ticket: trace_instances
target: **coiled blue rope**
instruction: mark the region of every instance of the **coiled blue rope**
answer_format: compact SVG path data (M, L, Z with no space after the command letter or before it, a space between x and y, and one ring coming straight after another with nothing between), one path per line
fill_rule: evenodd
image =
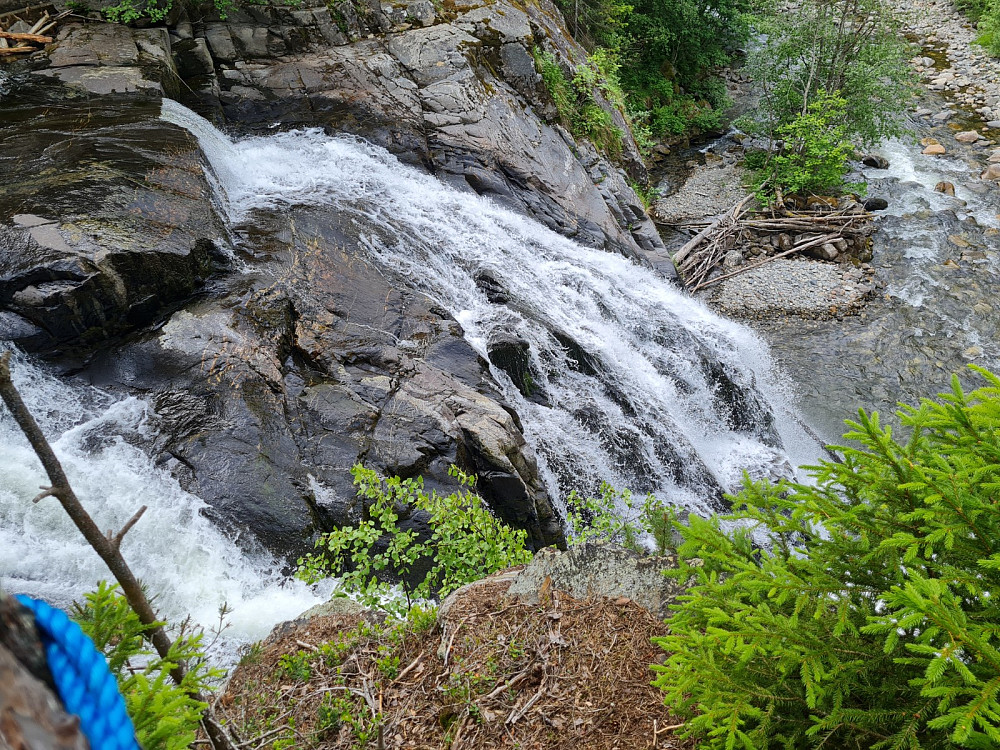
M45 650L50 671L67 712L79 716L81 730L88 740L91 750L139 750L132 722L126 711L125 702L103 656L76 623L72 622L65 613L41 601L19 594L16 599L33 613Z

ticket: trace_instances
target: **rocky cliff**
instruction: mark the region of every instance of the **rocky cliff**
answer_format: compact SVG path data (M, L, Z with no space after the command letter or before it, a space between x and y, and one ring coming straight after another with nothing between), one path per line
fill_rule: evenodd
M673 270L629 183L626 168L641 178L642 165L629 135L617 166L559 127L531 59L535 47L551 50L566 64L583 60L553 6L501 2L433 5L422 0L406 5L340 3L332 9L258 10L194 24L181 16L168 28L133 29L100 23L66 25L48 51L2 81L2 167L22 178L0 186L0 335L105 388L146 398L155 410L158 434L150 448L187 488L207 501L216 519L284 554L301 549L312 531L348 521L354 504L348 469L358 460L388 473L426 476L431 487L449 488L449 463L480 474L482 493L504 520L527 529L535 546L560 541L562 532L515 414L455 320L431 300L380 273L333 211L259 212L237 238L214 204L197 144L190 134L159 119L161 96L179 96L239 130L312 126L363 136L453 185L491 197L587 244Z

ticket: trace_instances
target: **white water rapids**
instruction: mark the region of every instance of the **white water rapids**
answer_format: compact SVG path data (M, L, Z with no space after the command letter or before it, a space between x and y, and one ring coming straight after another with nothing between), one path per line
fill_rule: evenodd
M218 622L218 609L224 601L232 611L217 659L227 663L240 643L263 638L276 622L291 618L323 599L316 591L281 576L278 563L264 554L249 557L199 512L205 503L185 491L138 446L147 430L148 404L132 397L118 402L96 389L71 386L16 354L11 365L15 382L57 454L78 497L101 529L119 529L143 504L149 508L124 539L121 552L150 591L156 593L156 605L164 619L176 623L188 615L207 628ZM0 411L0 584L7 592L33 594L65 608L111 575L54 498L31 503L45 479L43 469L6 409Z
M744 470L760 476L816 458L817 446L799 428L764 343L745 327L719 317L648 270L616 254L585 248L485 199L444 186L434 178L404 166L384 150L351 138L332 138L311 129L234 142L187 109L165 99L162 117L194 133L205 152L219 203L233 226L252 221L255 209L295 210L295 206L325 207L354 223L364 252L383 269L435 299L460 321L470 342L485 358L496 342L515 339L527 345L536 399L525 398L504 371L494 368L495 377L520 416L550 494L559 499L572 487L594 488L598 480L656 495L665 503L710 513L712 492L735 489ZM17 354L14 371L18 383L56 449L77 492L101 528L118 528L144 503L150 510L127 536L122 551L157 598L164 617L175 619L190 612L196 622L210 626L222 601L232 606L230 643L260 638L276 622L294 616L321 598L317 592L282 578L273 559L248 556L199 513L204 503L184 490L141 449L149 406L139 399L116 400L95 389L70 385ZM108 575L53 499L30 503L43 481L42 469L9 417L0 415L0 580L6 590L29 592L64 606ZM748 413L737 415L719 404L726 389ZM506 302L491 301L482 278L501 289Z

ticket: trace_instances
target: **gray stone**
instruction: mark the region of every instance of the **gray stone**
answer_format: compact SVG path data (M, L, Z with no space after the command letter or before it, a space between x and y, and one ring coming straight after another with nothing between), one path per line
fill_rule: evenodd
M309 619L314 617L337 616L360 616L365 612L364 608L357 602L345 596L333 596L331 599L324 603L314 606L300 614L294 619L298 620Z
M723 260L723 268L727 271L732 270L742 265L744 261L742 253L738 250L735 249L727 252Z
M224 24L218 23L206 24L205 38L212 57L217 62L223 62L227 63L234 62L237 58L236 48L230 35L228 27Z
M685 591L685 587L675 579L666 577L662 571L677 567L676 557L645 556L613 545L588 543L560 551L549 548L540 551L512 583L509 593L530 604L538 603L545 589L550 588L565 592L577 599L592 597L616 598L626 597L661 618L669 617L669 606Z

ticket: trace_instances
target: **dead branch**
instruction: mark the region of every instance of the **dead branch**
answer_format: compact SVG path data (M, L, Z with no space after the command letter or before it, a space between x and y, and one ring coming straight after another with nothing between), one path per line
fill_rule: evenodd
M810 248L830 242L833 237L828 236L824 236L814 240L801 244L781 253L766 258L758 263L748 265L741 267L734 271L703 282L694 287L691 291L694 292L738 275L745 272L758 268L770 262Z
M854 206L837 210L825 209L793 212L787 209L778 210L774 207L769 211L744 216L742 206L749 196L690 240L674 257L678 271L689 290L696 291L761 266L765 263L827 243L833 243L843 247L838 241L846 241L848 247L861 245L870 231L871 215ZM749 264L724 275L709 279L729 252L762 241L784 251L764 258L759 262Z
M77 498L59 461L36 421L24 402L11 377L10 366L10 352L5 352L0 358L0 396L41 462L52 484L42 495L55 497L91 546L107 566L119 584L130 606L148 630L149 638L160 657L166 659L173 644L157 617L139 582L119 550L120 539L138 521L142 511L136 514L114 538L105 536ZM236 750L233 741L207 708L203 715L202 723L215 750ZM184 666L179 665L169 673L177 684L181 684L186 670ZM207 704L203 696L196 694L194 698Z
M745 205L753 198L753 193L745 197L730 209L722 214L718 218L689 241L676 253L673 259L676 265L682 263L689 254L725 220L737 220Z
M32 42L40 44L48 44L53 41L53 37L30 33L14 33L0 30L0 38L8 39L21 42Z
M125 523L119 532L115 534L111 531L108 532L107 537L111 542L115 549L119 549L122 541L125 535L140 519L147 509L146 505L140 507L138 511Z

